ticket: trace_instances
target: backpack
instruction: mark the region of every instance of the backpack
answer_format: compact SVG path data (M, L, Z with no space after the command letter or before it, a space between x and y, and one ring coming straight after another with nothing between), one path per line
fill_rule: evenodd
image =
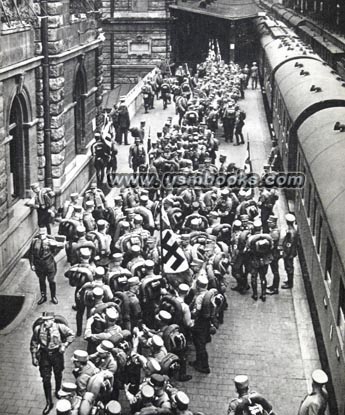
M168 353L161 361L160 363L161 367L161 372L163 375L167 375L171 378L172 372L176 372L179 369L180 365L178 356L172 353Z
M86 282L89 276L89 280L93 280L93 275L91 270L87 267L84 267L80 265L75 265L65 272L64 276L69 279L69 282L70 286L75 287L79 287Z
M224 116L229 119L234 120L235 120L236 116L236 112L235 109L231 108L227 108L225 111L225 112Z
M267 413L259 403L252 402L252 401L249 397L247 398L246 399L245 408L243 412L243 414L250 415L266 415Z
M163 332L163 336L164 344L168 352L174 353L179 352L185 350L186 346L186 339L183 333L180 332L180 328L179 325L175 324L170 324Z
M166 295L162 297L160 306L160 310L164 310L168 312L172 315L173 319L173 322L177 324L181 323L183 316L181 303L174 297L171 295Z
M259 239L255 244L255 251L260 254L266 254L270 252L270 247L271 249L270 242L266 239Z
M141 297L143 302L145 303L159 299L161 294L161 277L159 276L152 276L154 277L147 278L143 280L140 288L141 290Z

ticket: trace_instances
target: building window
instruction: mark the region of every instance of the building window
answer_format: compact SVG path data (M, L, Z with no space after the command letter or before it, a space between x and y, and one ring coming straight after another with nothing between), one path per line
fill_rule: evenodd
M312 188L311 184L309 184L308 189L308 194L307 211L307 216L309 219L310 215L311 201L311 199Z
M83 64L79 64L75 78L74 97L75 106L74 110L75 120L75 154L80 154L85 152L85 147L86 143L85 136L85 97L87 90L86 75L85 70Z
M28 149L27 131L24 126L24 122L27 122L27 109L24 97L21 94L14 97L11 107L9 121L9 131L8 154L9 165L8 176L8 192L10 196L10 205L19 199L25 197L25 190L29 188L29 163L26 156Z
M312 234L315 235L316 225L317 209L317 201L315 197L314 200L313 210L312 227Z
M147 0L132 0L132 10L136 12L146 12L148 11L149 3L148 5L149 1Z
M338 325L340 333L343 342L344 344L345 338L345 290L343 281L340 279L339 300L338 322ZM343 343L342 346L343 348Z
M321 215L319 218L319 222L318 231L316 237L316 243L317 253L320 254L321 240L322 231L323 219Z
M327 237L326 257L325 275L325 279L330 285L332 278L332 269L333 253L333 249L330 241Z

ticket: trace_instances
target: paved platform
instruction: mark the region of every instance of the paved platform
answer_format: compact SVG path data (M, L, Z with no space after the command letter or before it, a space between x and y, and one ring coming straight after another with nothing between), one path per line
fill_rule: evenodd
M235 396L233 377L237 374L249 374L252 389L262 392L272 403L275 411L278 415L296 415L300 402L310 387L310 372L320 366L308 305L299 267L297 265L295 279L296 283L293 290L282 290L279 295L268 297L266 303L252 301L251 294L241 295L228 289L229 308L225 315L225 321L208 347L210 358L211 374L207 375L200 374L190 368L190 372L193 376L192 381L181 384L181 388L189 394L192 402L191 407L192 411L202 411L206 414L225 414L229 399ZM44 311L52 310L65 316L75 331L75 313L71 309L74 289L70 287L63 275L67 265L63 251L58 257L57 291L60 305L55 306L48 302L39 307L35 305L39 294L37 277L29 268L28 260L23 259L5 282L0 288L0 294L26 294L26 300L20 317L12 326L0 333L0 415L15 414L35 415L40 414L44 406L44 397L38 369L31 366L31 356L29 350L32 323ZM246 90L246 100L239 102L248 114L243 132L250 137L252 159L254 170L260 174L270 148L270 136L266 126L263 105L260 91ZM162 111L162 102L157 102L156 109L145 115L141 110L132 121L132 126L138 126L143 119L151 129L151 138L155 137L167 118L174 115L174 105L169 106L167 110ZM245 162L246 146L233 146L229 144L221 143L220 152L225 154L240 166ZM79 337L66 352L64 380L72 380L70 359L74 350L78 348L86 349L86 343ZM129 146L121 146L119 153L119 171L129 171L127 163ZM274 211L282 221L287 208L283 196ZM285 274L281 263L281 275L283 281ZM108 198L112 199L115 189L109 193ZM235 282L231 279L230 286ZM194 360L191 353L190 360Z

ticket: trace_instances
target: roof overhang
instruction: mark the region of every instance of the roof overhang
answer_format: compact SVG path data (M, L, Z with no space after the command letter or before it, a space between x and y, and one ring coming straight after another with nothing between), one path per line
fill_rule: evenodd
M188 0L184 1L178 0L177 5L170 5L171 9L207 16L229 20L238 20L258 17L263 10L256 4L254 0L217 0L204 8L199 7L200 1L202 0Z

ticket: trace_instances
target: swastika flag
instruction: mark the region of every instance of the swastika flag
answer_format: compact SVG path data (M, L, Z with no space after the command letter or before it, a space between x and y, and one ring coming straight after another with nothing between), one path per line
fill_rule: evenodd
M177 238L174 232L170 229L162 230L162 241L161 239L163 258L163 269L165 273L180 273L185 271L189 268L188 263L185 256L183 251L179 245Z

